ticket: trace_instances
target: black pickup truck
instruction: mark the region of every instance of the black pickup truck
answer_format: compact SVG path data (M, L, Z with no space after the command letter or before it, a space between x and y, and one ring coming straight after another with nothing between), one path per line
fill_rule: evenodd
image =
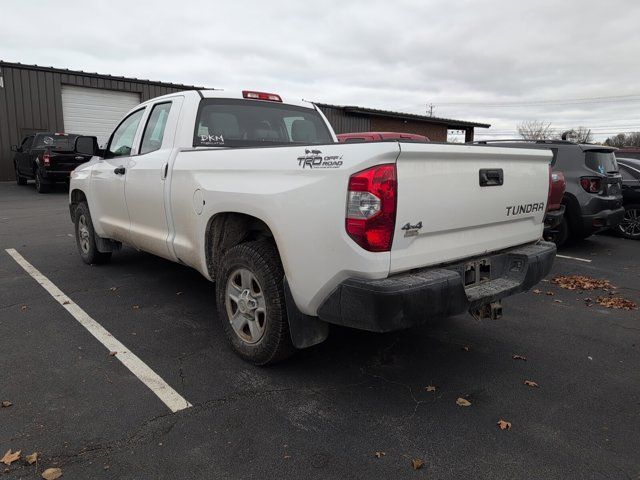
M80 164L89 160L92 155L81 155L75 152L77 139L95 139L95 137L86 137L75 134L53 133L37 133L25 137L19 146L14 145L10 148L15 152L14 163L16 180L19 185L26 185L29 179L34 179L36 188L39 193L48 193L55 182L69 182L70 173Z

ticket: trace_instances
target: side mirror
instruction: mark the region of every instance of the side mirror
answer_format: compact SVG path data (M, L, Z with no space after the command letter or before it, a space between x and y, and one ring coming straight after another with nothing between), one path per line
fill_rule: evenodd
M21 150L21 148L17 145L11 145L11 147L10 147L12 152L20 152Z
M90 156L98 155L99 151L97 139L95 136L80 136L76 138L74 152L81 155L92 155Z

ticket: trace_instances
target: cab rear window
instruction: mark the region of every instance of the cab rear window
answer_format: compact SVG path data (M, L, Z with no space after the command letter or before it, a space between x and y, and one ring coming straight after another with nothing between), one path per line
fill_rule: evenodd
M193 146L217 146L232 147L298 144L324 144L334 142L323 119L317 111L312 109L272 102L232 99L202 99L200 105L195 128Z
M48 135L37 135L34 142L33 148L49 148L53 150L73 150L73 140L75 140L75 137L72 139L68 136L58 135Z
M585 151L585 165L590 169L602 174L611 173L618 173L618 167L614 152L590 151Z

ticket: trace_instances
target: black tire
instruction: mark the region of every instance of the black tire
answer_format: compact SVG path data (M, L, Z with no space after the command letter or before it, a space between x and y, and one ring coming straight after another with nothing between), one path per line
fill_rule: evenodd
M86 202L82 202L76 207L75 214L75 234L78 251L83 261L88 264L100 264L107 263L111 258L112 252L99 252L96 246L96 235L92 223L91 217L88 206Z
M555 243L558 248L566 244L569 238L569 228L568 223L564 215L559 224L556 228L555 232L549 236L549 239Z
M39 193L49 193L51 190L51 184L46 182L42 179L42 176L39 169L36 169L34 177L35 177L35 183L36 191Z
M275 363L288 357L295 352L290 336L283 285L284 273L276 247L271 241L262 240L240 244L231 248L224 255L220 263L216 278L217 308L222 327L233 349L241 358L255 365L266 365ZM254 302L256 306L249 306L249 312L242 311L239 301L231 300L230 292L236 292L238 297L247 294L241 301ZM249 272L251 281L245 290L243 272ZM235 323L236 327L232 326L232 318L242 320L247 328L238 328L239 322ZM260 334L254 336L254 327Z
M622 237L635 240L640 240L640 204L629 204L625 206L625 215L623 221L615 228L615 232Z
M17 164L14 164L15 172L15 174L17 185L26 185L27 183L27 178L21 175L20 174L18 169Z

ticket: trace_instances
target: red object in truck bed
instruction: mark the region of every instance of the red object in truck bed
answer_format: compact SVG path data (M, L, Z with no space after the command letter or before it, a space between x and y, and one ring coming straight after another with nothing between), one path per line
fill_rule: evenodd
M396 141L398 140L410 142L429 142L429 138L422 135L408 133L390 132L356 132L352 133L337 134L338 142L345 143L388 141Z

